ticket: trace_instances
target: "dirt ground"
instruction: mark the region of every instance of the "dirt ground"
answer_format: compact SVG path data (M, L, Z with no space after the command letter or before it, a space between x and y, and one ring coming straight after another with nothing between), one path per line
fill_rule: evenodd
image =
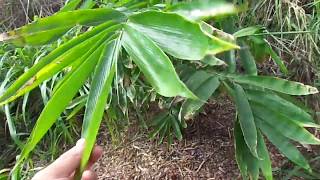
M100 134L98 144L104 147L104 152L103 156L97 164L96 169L100 179L217 179L221 180L232 179L240 179L240 175L235 160L232 132L233 124L235 113L233 105L227 99L223 102L211 102L205 108L205 113L200 114L196 119L189 123L189 127L185 130L184 139L180 142L176 141L168 150L167 144L157 145L157 143L148 139L146 135L135 135L133 130L128 132L127 137L124 141L119 147L113 148L108 139L108 134L104 127ZM280 166L283 162L283 157L271 146L272 156L274 167Z

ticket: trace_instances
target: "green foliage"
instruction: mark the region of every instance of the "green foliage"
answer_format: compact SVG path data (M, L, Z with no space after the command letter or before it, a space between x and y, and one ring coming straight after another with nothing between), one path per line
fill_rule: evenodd
M294 96L319 93L316 88L296 82L271 76L260 76L256 64L262 62L265 57L270 55L285 75L287 70L283 62L273 50L264 36L262 27L249 27L235 32L234 16L226 18L226 14L236 14L242 9L232 4L221 1L194 1L190 3L176 3L172 6L168 3L159 5L157 1L113 1L106 7L91 9L95 4L91 1L82 1L72 0L61 11L50 17L43 18L16 30L0 35L0 40L19 46L37 46L55 42L71 29L78 27L81 33L49 53L22 75L11 85L5 83L2 88L7 88L1 95L0 104L5 105L24 95L59 74L63 76L58 83L54 83L51 96L40 115L34 128L18 160L15 170L19 170L20 166L65 110L69 108L73 110L69 116L71 119L80 109L85 108L82 130L82 137L87 140L78 175L85 169L103 117L107 115L109 129L114 132L117 117L127 116L129 104L135 109L137 117L145 128L148 125L140 112L141 107L157 98L165 104L166 111L158 115L150 125L154 129L149 138L158 136L161 143L167 136L168 144L172 143L174 136L180 141L183 136L183 130L187 125L187 120L196 115L210 98L217 96L226 89L236 106L237 114L234 131L237 163L244 179L258 179L261 171L266 179L272 179L271 163L264 137L272 143L290 160L307 171L311 171L310 164L290 141L302 144L320 144L320 140L308 131L306 127L319 127L304 109L281 97L281 93ZM201 20L212 18L218 22L216 27ZM17 141L14 128L10 123L12 136ZM244 73L236 69L238 62L244 69ZM234 35L223 32L217 28L225 29L230 26L227 31Z

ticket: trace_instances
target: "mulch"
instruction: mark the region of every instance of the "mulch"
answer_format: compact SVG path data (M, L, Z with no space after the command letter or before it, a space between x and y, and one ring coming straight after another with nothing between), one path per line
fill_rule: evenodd
M235 112L233 104L228 100L224 99L223 102L212 101L205 107L204 112L191 122L188 122L189 126L184 133L184 139L181 141L176 141L169 149L166 143L158 145L156 141L149 140L146 133L135 133L136 131L129 131L119 146L115 147L110 143L107 129L103 127L97 142L104 148L104 153L102 157L95 167L100 179L224 179L241 179L239 171L235 160L233 136L233 120L235 116ZM273 163L274 167L279 167L283 162L283 157L269 144L272 155Z

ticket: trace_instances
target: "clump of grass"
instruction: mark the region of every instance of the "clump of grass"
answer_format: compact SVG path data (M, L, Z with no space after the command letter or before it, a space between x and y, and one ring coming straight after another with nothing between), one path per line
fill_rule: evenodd
M2 0L4 1L0 1L0 31L7 31L11 29L19 27L32 21L35 15L41 17L47 16L52 14L55 12L57 12L64 2L64 0Z

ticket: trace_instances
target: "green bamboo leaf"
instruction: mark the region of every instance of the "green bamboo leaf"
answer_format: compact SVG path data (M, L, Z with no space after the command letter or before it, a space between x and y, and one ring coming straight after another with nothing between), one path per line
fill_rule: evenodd
M190 2L180 3L179 3L169 8L169 11L172 11L184 16L193 20L197 20L215 17L219 17L227 15L236 14L239 12L239 8L236 7L233 3L229 3L225 1L221 0L214 0L216 1L208 0L198 0Z
M80 175L84 171L90 158L91 152L94 146L100 125L106 105L111 89L111 87L115 71L115 64L116 64L120 49L120 35L118 39L110 42L106 46L101 54L100 60L98 64L94 74L88 99L86 106L86 109L83 122L82 136L85 140L85 147L82 158L80 168Z
M222 65L226 66L227 65L224 61L219 59L212 55L208 55L203 58L205 59L200 60L205 64L207 64L211 66L224 66Z
M272 48L269 43L265 42L267 43L267 50L266 50L270 55L275 63L277 64L280 69L281 72L285 74L288 74L288 70L285 65L283 61Z
M73 27L77 25L94 26L98 25L110 20L118 22L122 22L126 19L125 15L118 11L111 9L104 8L102 9L97 9L79 10L59 13L52 16L40 19L30 24L15 30L11 31L7 33L0 34L0 41L12 43L18 46L30 45L34 46L47 44L57 39L66 32Z
M89 9L93 8L96 4L96 1L94 0L84 0L82 4L81 5L80 9Z
M248 179L257 180L259 176L259 160L255 157L254 157L246 144L240 125L238 120L235 124L234 131L235 140L236 156L237 162L243 179Z
M266 179L267 180L271 180L273 179L272 170L272 166L268 150L265 143L264 139L259 130L258 132L258 141L257 148L258 154L261 159L259 161L259 166L263 174Z
M252 76L248 75L246 76L232 75L228 75L226 76L230 78L234 81L238 83L251 85L260 87L280 92L285 94L296 95L305 95L318 93L318 92L317 88L297 82L289 81L287 80L269 76Z
M190 119L195 113L197 111L201 108L217 89L220 85L219 79L208 74L201 74L199 73L203 71L197 71L186 83L189 88L194 92L197 97L199 97L199 100L195 100L187 99L182 105L179 114L180 119L184 118L185 119ZM201 76L204 80L205 81L198 80ZM191 86L194 86L197 85L197 86L198 87L194 88Z
M196 99L196 97L183 83L179 78L170 60L162 50L150 39L131 27L127 25L124 26L123 45L124 47L133 60L144 74L146 78L159 94L168 97L179 96L191 98Z
M246 74L251 75L257 75L258 73L258 71L256 65L255 60L250 51L249 48L245 42L241 40L239 40L239 44L241 45L241 50L239 52L241 62L246 72Z
M96 65L102 50L103 45L97 49L86 59L78 69L74 71L72 75L51 98L40 115L34 128L20 156L14 169L18 167L35 147L36 145L42 138L54 123L56 120L67 106L68 104L76 94L80 88L94 69L95 65Z
M70 11L77 9L80 5L83 0L70 0L66 5L61 8L59 12L63 12Z
M185 83L188 88L192 91L193 91L193 92L197 90L201 85L202 84L212 76L208 73L202 70L198 70L198 71L193 72L191 75Z
M269 140L272 144L273 144L289 159L296 164L303 168L307 170L311 170L310 166L307 161L295 146L290 143L289 139L288 139L285 137L278 131L274 129L274 126L271 126L264 122L258 118L256 118L258 123L258 126Z
M66 120L70 120L71 119L79 113L79 111L83 109L84 108L86 103L84 102L82 102L78 104L68 115L66 119Z
M239 38L249 36L256 35L254 34L260 33L262 32L264 28L260 26L249 26L251 27L247 27L242 29L238 31L233 34L234 37Z
M171 124L172 124L175 135L180 142L183 138L181 131L181 128L179 124L177 119L171 115L170 118Z
M115 25L105 30L93 37L81 43L65 53L59 56L46 65L41 68L37 65L29 70L26 75L24 75L15 82L0 99L3 100L0 104L1 105L5 104L12 101L30 91L36 87L41 83L54 75L63 69L67 67L72 63L76 63L79 65L84 58L80 58L83 53L83 49L88 49L86 53L87 56L94 52L96 48L117 30L119 29L119 25ZM28 81L27 78L31 78ZM24 85L23 82L27 82ZM65 80L68 76L64 78ZM37 72L34 70L38 70ZM56 91L56 87L54 91ZM95 43L98 42L98 44ZM43 65L45 64L40 64Z
M180 59L191 60L198 60L203 59L205 55L210 54L215 54L232 49L238 48L238 46L203 32L199 24L189 21L178 15L174 13L167 13L155 11L149 11L130 16L128 24L137 30L149 37L159 45L164 51L173 56Z
M283 115L290 119L299 125L305 127L317 127L319 128L320 126L314 123L312 116L302 109L294 104L288 101L273 93L259 91L253 90L246 90L248 99L263 106L267 105L267 108Z
M264 121L271 126L276 130L285 136L291 139L299 142L303 144L320 144L320 140L318 139L307 130L303 127L299 126L298 124L293 121L292 122L289 118L278 113L278 111L273 111L269 109L265 105L261 105L254 103L250 103L252 104L252 108L255 116L259 117L260 119Z
M247 180L247 168L248 168L246 163L245 161L246 157L244 156L244 152L247 147L247 146L243 138L242 130L241 129L240 125L238 121L236 121L234 128L234 137L236 161L237 161L238 167L240 171L241 175L244 180Z
M74 47L78 46L85 41L91 38L99 36L100 33L111 26L115 25L115 23L111 22L107 22L105 23L100 25L95 28L91 31L85 33L78 37L71 40L67 43L59 47L43 58L36 64L22 75L7 89L5 93L1 94L0 101L1 102L5 101L7 99L11 96L13 95L20 89L31 81L32 77L34 77L36 73L38 73L41 69L55 60L61 58L71 51L80 50L75 48ZM73 56L77 57L77 55L82 53L77 53Z
M154 130L149 134L149 138L151 139L155 138L157 134L159 134L160 131L163 131L163 129L165 126L169 126L168 123L170 119L170 117L168 113L162 113L159 115L153 120L152 125L153 127L154 125ZM165 131L164 134L166 133Z
M257 150L257 132L252 111L245 92L241 86L237 84L234 84L234 88L235 96L234 98L238 115L239 121L244 137L245 141L253 156L257 157L258 159Z
M169 126L168 123L165 123L164 129L163 127L159 133L159 140L158 144L161 144L163 141L168 131Z

